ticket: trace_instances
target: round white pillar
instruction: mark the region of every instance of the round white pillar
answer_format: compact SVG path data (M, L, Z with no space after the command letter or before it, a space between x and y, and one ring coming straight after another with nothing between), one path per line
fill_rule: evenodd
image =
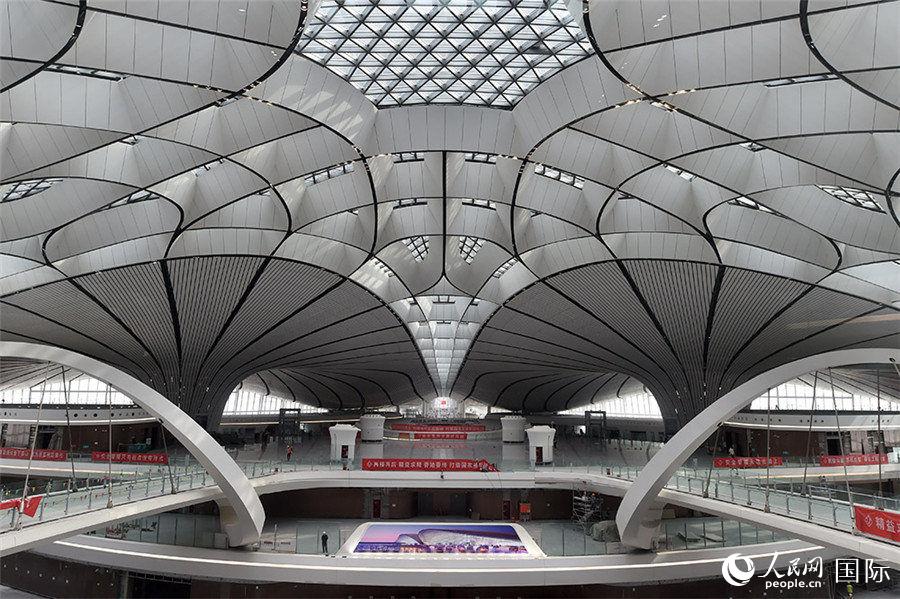
M348 462L353 461L355 454L356 436L360 429L354 426L345 424L336 424L329 428L331 439L331 462Z
M377 414L364 414L359 419L357 425L361 432L361 442L382 442L384 437L384 429L385 417Z
M502 441L505 443L524 443L525 439L525 430L528 425L528 421L522 416L514 415L500 417L500 421L502 429Z
M556 431L551 427L542 425L532 427L526 430L529 442L529 459L532 466L536 465L551 464L553 461L553 443Z

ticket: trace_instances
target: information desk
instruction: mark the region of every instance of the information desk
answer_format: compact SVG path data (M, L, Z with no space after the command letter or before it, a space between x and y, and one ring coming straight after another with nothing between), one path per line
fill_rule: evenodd
M543 553L525 529L519 525L509 523L395 522L373 522L360 525L351 535L337 554L348 556L373 556L382 555L396 557L400 554L413 558L417 556L457 558L490 557L545 557Z

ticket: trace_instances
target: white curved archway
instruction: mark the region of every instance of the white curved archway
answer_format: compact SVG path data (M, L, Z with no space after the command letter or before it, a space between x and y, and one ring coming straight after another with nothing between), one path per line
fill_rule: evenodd
M857 364L889 363L893 361L900 361L900 348L868 348L831 351L800 359L778 367L757 376L722 396L690 421L661 448L642 470L622 500L616 516L616 523L623 543L635 547L650 549L659 524L662 506L658 502L659 493L674 473L715 430L725 420L735 414L771 388L804 374L820 369Z
M130 397L135 403L160 420L163 426L176 437L203 466L221 489L227 504L220 504L222 525L232 546L246 545L258 540L265 520L265 514L259 498L245 474L228 454L200 425L161 394L129 375L107 364L76 352L56 347L23 342L0 341L0 358L24 358L59 364L85 373L111 385Z

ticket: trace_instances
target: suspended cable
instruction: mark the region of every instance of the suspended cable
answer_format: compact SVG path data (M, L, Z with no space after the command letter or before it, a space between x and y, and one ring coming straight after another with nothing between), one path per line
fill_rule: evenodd
M808 467L810 456L813 423L816 403L816 399L818 375L818 371L814 371L814 375L813 390L810 411L808 431L805 461L804 460L803 478L801 488L801 495L805 494L809 497L809 489L807 481ZM811 501L810 503L810 511L811 509ZM810 520L811 518L811 510L810 512Z
M855 528L855 514L853 506L853 502L851 493L847 468L847 461L844 457L844 450L843 435L840 426L840 420L836 401L832 370L829 367L828 371L835 416L842 459L848 502L850 506L850 516Z
M61 367L61 373L65 412L66 418L66 426L69 443L69 454L71 470L71 477L69 483L71 490L74 486L74 490L77 491L77 482L74 458L74 446L72 440L72 427L70 417L68 390L64 367Z
M767 418L766 441L766 479L765 494L764 511L769 513L770 509L769 505L770 489L770 463L771 459L770 454L771 428L771 387L767 391Z
M113 413L112 408L111 385L105 382L106 388L106 393L108 408L108 449L107 453L108 459L108 495L107 508L113 508L112 491L112 425Z
M31 468L37 440L44 401L47 381L49 377L50 364L48 361L41 387L41 394L38 412L31 441L31 443L23 488L22 497L18 507L18 515L17 528L21 528L22 524L21 520L22 514L25 509L26 500Z
M166 454L166 465L170 482L170 493L172 494L176 493L174 477L173 476L171 466L171 456L170 456L167 448L166 431L161 422L159 422L164 449L164 453Z

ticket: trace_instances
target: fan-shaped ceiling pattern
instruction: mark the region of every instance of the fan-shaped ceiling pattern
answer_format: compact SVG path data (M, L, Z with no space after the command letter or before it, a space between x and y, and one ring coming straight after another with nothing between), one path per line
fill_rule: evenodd
M542 26L526 3L514 3L485 22L486 3L459 12L451 2L424 11L382 3L307 4L275 0L117 5L8 1L10 23L2 35L0 259L3 337L58 344L108 361L149 383L194 414L217 418L231 389L253 374L297 400L325 407L371 407L448 394L513 409L549 411L585 405L631 376L653 391L671 428L750 376L797 357L839 348L900 343L900 257L897 38L876 23L898 22L900 4L610 1L587 4L562 24L574 47L591 55L578 61L549 42L561 29ZM461 64L458 57L494 41L489 36L452 51L441 45L483 28L499 27L517 51L505 65ZM517 34L548 45L558 72L538 71ZM423 33L400 39L389 33L408 11ZM424 79L442 84L412 93L397 87ZM478 52L481 60L508 60L501 51ZM481 95L482 79L507 87ZM528 25L509 25L513 12Z

